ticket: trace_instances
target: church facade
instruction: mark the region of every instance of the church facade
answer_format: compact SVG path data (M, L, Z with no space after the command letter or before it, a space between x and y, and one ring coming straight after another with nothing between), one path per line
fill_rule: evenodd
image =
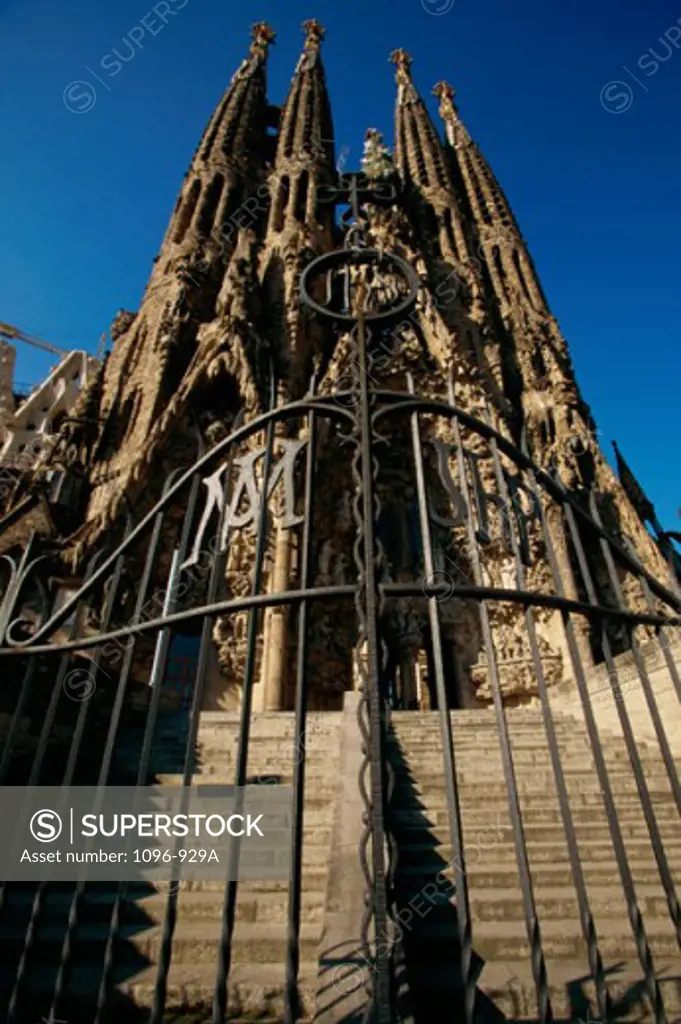
M510 202L462 120L449 83L436 84L441 126L435 126L414 82L409 54L397 49L394 151L368 126L362 167L351 174L336 166L332 112L321 55L324 29L312 20L283 106L269 102L266 71L274 32L262 22L198 143L138 311L118 314L110 353L40 466L26 475L0 520L2 606L0 652L9 679L5 700L6 778L16 785L51 777L72 785L213 777L243 785L268 774L293 788L294 822L289 890L276 898L246 890L255 917L240 916L237 887L193 897L174 947L178 892L148 905L159 936L145 947L156 980L140 981L129 964L117 983L114 934L126 896L118 892L102 934L102 973L84 1005L100 1020L123 998L156 1021L173 1005L197 1012L213 999L213 1019L342 1020L433 1020L437 998L453 999L461 1019L550 1019L640 1011L639 1019L668 1020L679 994L653 963L654 950L669 966L681 924L675 890L679 786L677 638L681 609L677 576L645 525L634 493L612 472ZM10 1019L20 1020L40 931L3 932L0 904L0 938L11 953L3 983ZM66 1006L78 966L79 914L88 901L76 892L41 1012ZM510 881L495 856L482 883L466 864L484 805L515 865ZM412 900L439 877L453 879L415 928ZM192 990L190 949L212 921L215 927ZM508 941L474 940L478 916ZM628 965L614 985L603 960L622 954ZM436 983L428 983L423 944L435 943ZM433 872L429 825L447 854ZM578 978L582 1000L557 1010ZM606 920L600 947L590 898ZM645 895L637 898L635 870L645 875ZM577 793L569 779L589 763ZM641 899L654 920L646 938ZM294 751L283 768L276 746ZM563 873L547 880L552 857ZM539 905L549 924L542 944ZM310 741L313 718L324 740ZM518 916L508 909L519 885ZM569 798L584 812L576 825Z

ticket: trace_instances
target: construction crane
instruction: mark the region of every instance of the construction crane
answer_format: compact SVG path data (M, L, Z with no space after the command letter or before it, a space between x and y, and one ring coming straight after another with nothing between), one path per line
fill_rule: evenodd
M69 355L69 351L62 349L6 323L0 322L0 340L13 341L21 341L40 349L62 357Z

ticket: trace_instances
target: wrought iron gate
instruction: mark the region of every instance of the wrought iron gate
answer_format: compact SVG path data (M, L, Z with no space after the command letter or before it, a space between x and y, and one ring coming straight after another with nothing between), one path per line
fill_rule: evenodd
M301 297L315 315L331 320L348 340L345 385L321 394L313 380L304 399L277 406L273 379L270 411L236 428L187 470L170 475L161 498L139 523L128 522L123 539L92 557L81 584L55 602L58 551L36 537L23 551L7 553L0 627L5 727L0 784L98 784L117 781L117 746L134 718L142 730L134 784L145 786L154 768L155 733L170 695L166 683L173 638L192 631L196 638L180 772L186 786L196 777L196 746L216 623L223 624L243 674L239 684L240 722L234 782L246 784L263 615L267 610L289 608L293 641L292 690L280 700L294 712L294 820L288 900L285 1014L287 1024L297 1019L307 735L310 707L320 700L311 673L312 634L318 607L354 608L353 647L364 758L358 785L365 805L365 830L358 847L368 903L361 928L365 961L369 964L366 1019L385 1024L404 1018L395 989L400 946L392 886L399 854L391 822L392 775L386 753L392 707L414 705L414 689L397 691L390 660L392 612L409 601L427 634L429 703L439 714L458 920L461 999L455 1016L471 1023L476 1015L476 974L473 961L474 918L469 899L456 768L457 736L450 711L455 704L443 637L448 609L471 609L499 736L540 1021L552 1020L551 1000L504 701L504 669L497 648L495 608L517 609L542 711L599 1014L610 1020L611 1009L549 696L545 624L551 622L581 705L648 998L656 1021L666 1020L658 979L617 814L583 658L589 643L604 663L674 928L681 937L681 917L673 878L624 698L616 655L628 649L678 810L681 804L677 767L641 647L641 638L658 645L679 699L681 690L672 639L681 624L680 600L604 527L593 495L587 508L555 476L541 469L492 423L456 409L453 391L439 398L419 396L408 373L405 387L388 389L376 383L418 295L419 280L403 259L365 246L360 203L391 203L389 185L381 194L353 175L328 200L351 203L346 248L312 262L301 278ZM352 569L345 580L317 583L320 452L327 452L326 473L342 461L352 480ZM385 460L399 428L412 479L412 574L391 572L390 540L380 496ZM33 894L30 915L6 991L6 1020L27 1020L29 966L40 947L40 921L50 890L42 883ZM75 941L83 905L83 886L73 888L59 962L45 1007L57 1020L69 1001ZM226 1019L238 885L230 882L225 889L213 1008L215 1022ZM94 1006L83 1019L106 1020L127 890L121 883L115 894ZM294 531L298 539L297 586L266 590L267 560L278 499L277 529ZM163 1020L179 892L168 892L161 950L149 1021ZM247 594L241 585L228 588L237 535L243 538L251 570ZM502 587L489 578L486 559L493 549L513 572ZM367 300L378 278L389 275L396 285L388 303ZM527 585L541 548L549 586ZM0 923L13 895L6 883L0 893ZM634 610L625 601L637 587L641 600ZM458 559L444 536L457 540ZM446 424L448 442L433 426Z

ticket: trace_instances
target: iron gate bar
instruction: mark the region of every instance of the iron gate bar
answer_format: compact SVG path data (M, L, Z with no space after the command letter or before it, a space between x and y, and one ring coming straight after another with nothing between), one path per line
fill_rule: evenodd
M428 588L432 596L441 595L442 602L456 598L473 598L480 597L487 600L539 606L561 610L568 610L586 617L603 616L629 622L633 625L646 624L663 627L668 625L681 626L681 617L628 612L619 612L612 607L590 603L535 591L519 591L489 586L478 587L473 584L451 585L447 583L437 583ZM423 586L408 582L402 583L381 583L378 588L387 596L423 596Z
M117 888L110 919L95 1012L94 1024L100 1024L102 1014L112 986L115 949L121 923L122 911L126 901L129 885L124 881ZM137 640L135 635L132 645L127 648L117 689L115 705L107 740L101 778L105 784L109 774L124 698ZM155 518L138 595L133 615L135 622L143 611L159 544L165 515L165 507L161 507ZM151 740L147 744L146 735L153 737L156 717L154 712L151 732L149 728L149 720L152 710L151 705L147 713L147 721L136 781L136 786L145 785L151 754ZM192 480L185 521L179 544L179 552L186 552L189 540L189 526L193 519L197 500L199 479L196 475ZM164 494L169 490L177 473L173 472L169 475ZM174 565L179 561L178 554L174 554Z
M128 636L132 633L141 634L180 622L189 622L211 614L218 614L272 605L296 604L307 599L333 600L354 595L355 585L346 584L260 595L220 601L122 628L103 634L61 644L42 645L35 648L17 647L0 649L0 657L24 657L36 654L50 654L66 651L85 649L102 645L106 642ZM455 598L481 597L487 600L531 604L549 608L564 609L587 616L604 616L641 625L666 626L681 626L681 616L662 616L654 614L623 612L611 607L533 591L519 592L511 589L486 586L460 585L455 587ZM378 583L378 591L386 597L397 596L423 596L422 584L406 583ZM434 584L431 590L434 596L442 591L444 601L451 588L447 584Z
M658 627L656 631L657 643L662 652L664 658L675 689L680 702L681 702L681 680L674 660L671 655L669 648L670 644L663 627ZM654 606L653 605L651 593L647 581L639 576L639 581L642 587L648 609L652 611Z
M147 779L147 771L151 758L152 744L160 706L161 689L165 675L172 636L172 629L166 626L158 632L150 682L151 697L146 721L136 787L135 798L140 787L145 786ZM159 964L156 975L156 980L150 1020L152 1020L157 998L165 998L166 963L171 954L171 944L166 935L168 916L168 905L175 907L169 892ZM173 553L169 577L170 586L165 597L172 606L176 604L175 586L182 557L187 553L177 546ZM180 803L180 813L185 813L188 801L186 792L183 788Z
M587 512L574 500L560 480L535 464L532 459L495 430L454 405L429 399L414 400L408 392L377 391L376 396L381 398L386 407L377 411L374 415L375 422L394 413L416 411L453 418L488 440L494 438L500 451L507 455L521 468L531 471L535 479L549 495L561 505L568 504L580 520L585 523L608 542L619 558L632 572L636 572L646 580L654 593L672 607L681 611L681 596L675 594L653 577L626 549L618 540L593 521Z
M603 963L598 943L597 931L588 898L586 882L579 853L579 848L552 710L550 704L544 670L538 644L533 605L525 605L525 619L540 700L543 719L566 838L572 875L578 901L582 931L586 943L589 966L594 979L599 1017L606 1022L611 1019L612 1004L606 983ZM510 497L495 438L491 438L491 446L497 483L500 493L506 502L506 507L510 507ZM510 529L510 533L518 589L525 589L525 570L514 531ZM490 425L489 411L486 411L485 420Z
M201 641L195 675L183 763L183 789L191 785L195 765L197 741L208 654L208 647L213 621L212 616L206 615L202 622ZM172 954L172 943L176 921L178 894L178 887L170 884L164 912L161 954L156 975L154 998L163 1003L166 996L167 980ZM208 600L214 600L220 584L220 576L225 557L218 550L214 554L208 585ZM228 481L222 506L218 514L218 535L222 536L222 530L226 509L231 497L231 475L234 448L230 447L228 454ZM95 1024L99 1024L99 1016L105 1009L107 992L102 985L98 1009L98 1018ZM189 533L183 532L180 547L183 559L189 546ZM192 505L191 513L184 522L189 525L193 522L195 509ZM198 488L200 478L197 472L192 483ZM243 417L241 411L236 415L235 423L239 423ZM181 863L177 869L177 880L181 874ZM184 794L181 802L186 805Z
M71 657L68 653L60 657L60 663L41 731L38 744L27 783L28 787L37 785L47 747L49 736L53 723L62 689L62 686ZM0 879L0 915L3 912L8 895L10 883ZM13 745L8 742L5 747L3 762L9 763ZM78 626L77 616L71 626L71 633L76 633ZM99 552L90 561L89 571L102 553ZM0 773L0 784L4 784L5 773ZM21 810L25 817L26 800Z
M151 697L138 769L137 786L143 785L149 761L160 696L160 683L164 672L172 631L166 627L159 632L150 680ZM118 681L97 782L98 789L95 814L101 809L110 768L136 639L127 652ZM50 1013L51 1018L57 1017L67 983L72 943L86 882L79 878L71 901ZM148 586L158 545L164 512L156 516L146 556L140 590L136 603L136 610L141 611ZM127 895L127 883L121 883L118 888L105 949L105 963L109 947L113 947L117 931L113 926L114 914L117 924L120 905ZM178 561L176 551L170 573L170 582L164 603L164 612L169 611L175 602L174 587ZM193 483L188 505L191 514L185 519L183 534L185 546L188 538L188 528L197 498L197 488ZM120 576L111 591L112 608L118 595ZM178 471L170 474L163 489L167 491ZM132 797L136 802L136 791Z
M553 1016L539 921L536 908L524 831L520 809L513 757L499 679L495 646L486 602L484 598L478 601L479 614L497 724L499 731L499 739L520 880L528 941L531 949L531 966L536 989L539 1015L542 1024L552 1024ZM465 502L470 508L470 498L458 418L454 417L452 423L457 449L457 457L461 487ZM480 586L482 582L482 567L472 519L468 515L466 523L469 550L475 583Z
M210 614L256 609L266 605L275 604L279 605L296 604L305 599L312 597L328 600L333 600L339 597L350 597L354 595L355 587L351 584L347 584L276 593L253 595L242 598L223 600L148 620L142 623L134 624L104 633L58 644L47 644L32 648L22 647L0 648L0 657L20 658L35 654L49 654L64 651L86 649L103 645L108 641L123 638L133 633L140 634L156 631L162 627L180 622L190 622ZM672 624L675 620L650 616L651 623Z
M570 612L566 606L562 611L563 625L596 769L604 801L609 829L627 904L629 917L656 1024L666 1024L666 1016L659 986L655 973L653 960L636 896L627 854L620 827L613 795L593 711L585 673L575 634ZM543 502L539 501L539 510L544 542L556 590L564 597L564 586L544 512ZM577 536L577 550L582 550L581 539ZM564 510L572 506L566 501L561 504Z
M56 980L49 1015L50 1019L55 1018L60 1009L60 1003L68 977L68 970L71 957L72 940L78 921L78 915L86 882L82 879L78 879L70 904L65 935L63 940ZM108 771L108 766L103 762L99 772L97 800L96 807L98 812L102 804ZM120 573L110 594L112 610L114 606L121 577ZM118 723L112 717L108 732L108 738L114 738ZM116 697L122 699L124 692L124 687L119 680ZM151 675L154 680L157 669L155 668ZM74 771L78 753L74 756ZM97 663L99 660L99 650L96 659ZM159 638L162 643L163 632Z
M666 896L671 918L676 930L677 940L681 946L681 913L675 891L674 883L666 857L652 803L628 714L621 693L618 675L614 662L610 643L604 623L601 623L601 640L610 683L632 770L636 783L660 876ZM580 566L589 595L595 594L592 575L585 559L583 566L580 558ZM573 544L578 535L571 510L565 509ZM617 603L621 605L622 599L619 584L609 572ZM602 539L601 544L609 571L611 567L610 554L605 543ZM678 781L673 767L669 778L673 785L676 780L675 797L678 791ZM661 741L668 752L666 738L663 731ZM637 643L632 636L632 647ZM595 510L595 522L599 513Z
M476 1003L476 975L473 965L473 949L472 926L467 876L464 867L464 837L456 771L455 753L443 665L441 627L439 604L431 599L428 603L428 612L432 641L436 689L440 722L450 837L456 887L456 909L460 948L460 962L464 993L464 1019L467 1024L474 1024ZM411 414L412 449L415 469L421 534L427 580L434 577L433 550L424 471L421 433L417 411ZM413 392L413 377L408 373L408 389Z
M304 597L298 605L298 636L294 709L293 827L289 881L286 964L286 986L284 1012L284 1024L295 1024L298 1006L299 942L301 919L302 877L302 862L304 827L304 808L306 757L306 730L308 695L308 600ZM317 440L316 412L312 409L307 416L308 445L306 454L303 527L300 549L301 564L299 580L302 590L310 589L312 558L312 523L314 516L315 478L315 459ZM310 395L314 394L316 380L313 376L310 386Z
M642 689L662 754L672 790L679 811L681 814L681 785L669 744L653 694L650 680L641 656L637 638L632 629L631 642L631 649ZM601 538L601 544L618 610L627 610L611 554L605 543ZM672 917L677 929L677 937L681 940L678 903L675 896L675 911ZM597 508L593 504L592 509L594 521L602 525ZM568 512L571 532L577 529L570 512ZM586 583L593 589L593 580L590 573ZM619 713L619 705L624 703L615 695ZM608 645L609 656L612 661L612 653ZM616 677L613 665L611 673ZM645 581L642 581L645 595ZM609 673L612 668L608 662Z
M23 982L42 910L44 897L49 883L41 881L37 887L32 906L29 925L24 937L24 941L8 1007L6 1020L7 1024L13 1024L19 1005ZM89 709L89 701L81 701L69 750L69 754L61 788L71 786L74 775L81 742ZM120 554L116 557L113 578L114 584L105 596L103 621L105 626L109 624L114 610L117 591L124 565L124 555ZM98 652L93 660L96 671L100 656ZM130 530L131 523L128 516L126 524L126 532Z
M227 882L223 906L222 929L218 952L218 962L213 1004L213 1024L225 1024L227 1007L227 981L231 964L232 940L235 919L238 885L236 878L240 856L240 838L230 844L230 878ZM240 788L246 784L255 665L258 622L258 610L252 607L248 612L248 622L246 660L240 710L240 722L235 771L235 785ZM267 499L273 452L275 418L269 417L266 426L266 449L263 472L262 498L259 504L257 533L252 586L252 593L257 595L261 591L265 553L267 544L268 504ZM274 408L276 397L276 380L271 369L270 374L270 406ZM160 1024L160 1017L150 1019L149 1024ZM237 801L234 810L239 813L242 805Z

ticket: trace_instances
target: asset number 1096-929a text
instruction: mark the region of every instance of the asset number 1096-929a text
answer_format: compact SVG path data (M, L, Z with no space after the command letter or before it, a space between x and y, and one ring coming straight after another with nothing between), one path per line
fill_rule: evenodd
M133 859L135 863L150 863L159 862L168 863L174 861L190 863L207 863L214 862L219 863L219 858L215 850L199 849L195 848L189 849L181 849L173 854L168 850L146 848L141 850L137 849L133 851Z

